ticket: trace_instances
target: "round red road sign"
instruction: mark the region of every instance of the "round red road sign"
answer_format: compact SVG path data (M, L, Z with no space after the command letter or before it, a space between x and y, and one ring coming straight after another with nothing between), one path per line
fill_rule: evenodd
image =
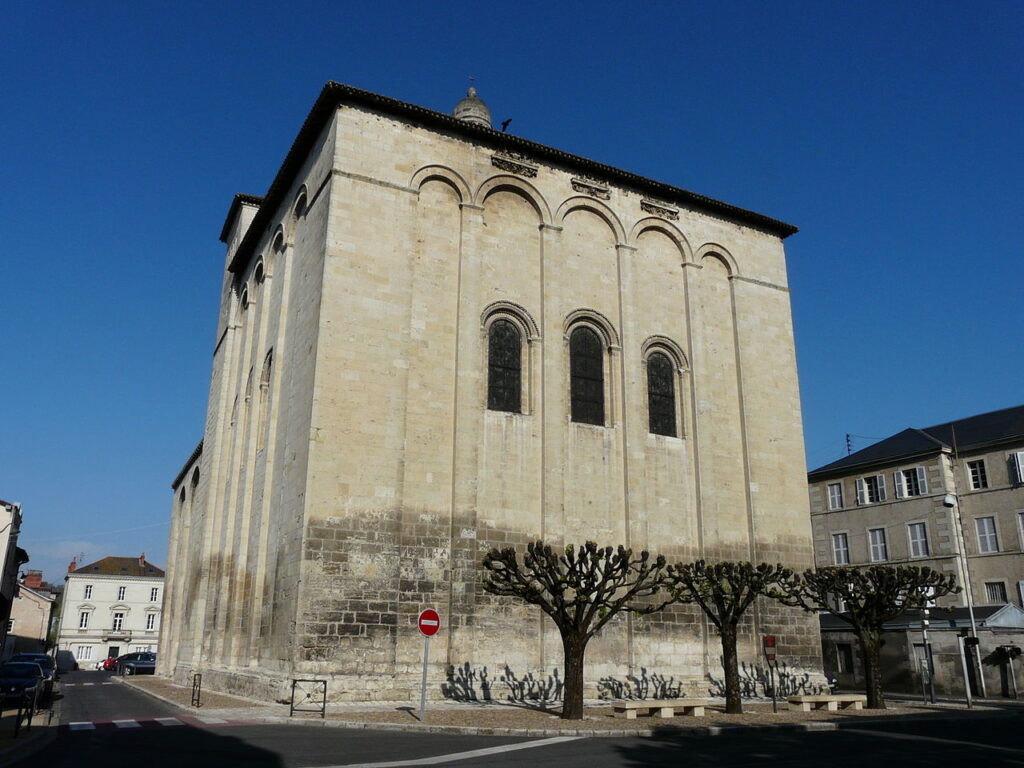
M422 634L429 637L434 635L440 630L440 621L439 614L433 609L425 609L419 614L417 623L418 627Z

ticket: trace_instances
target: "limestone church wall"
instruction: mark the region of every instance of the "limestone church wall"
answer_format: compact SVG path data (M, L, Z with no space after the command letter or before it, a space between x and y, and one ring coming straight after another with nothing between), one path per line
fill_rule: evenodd
M417 686L423 645L414 618L425 606L438 609L444 626L432 649L431 686L435 696L451 688L453 669L492 680L549 680L562 661L557 631L541 613L483 593L480 560L487 549L530 542L626 544L682 560L700 557L778 561L800 568L812 565L800 413L784 253L779 235L648 197L633 189L533 158L502 155L472 138L352 104L334 112L243 272L227 272L203 450L176 482L165 648L160 669L183 680L191 670L204 671L204 684L268 698L280 696L289 677L326 676L332 698L409 699ZM593 692L611 690L629 675L657 674L690 692L707 693L707 676L720 678L718 640L694 609L676 608L650 618L620 617L588 649L587 677ZM757 634L775 633L787 662L816 676L821 666L817 621L798 612L762 604L747 624L740 657L757 663ZM604 425L570 420L568 337L581 324L603 339ZM487 410L488 328L497 319L510 319L522 330L522 406L519 413ZM658 350L672 359L675 369L676 437L651 434L648 428L646 358ZM229 265L257 208L241 205L227 243Z

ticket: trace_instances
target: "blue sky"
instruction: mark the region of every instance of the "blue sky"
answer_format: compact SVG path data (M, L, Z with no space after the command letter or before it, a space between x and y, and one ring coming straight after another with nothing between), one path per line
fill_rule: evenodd
M59 580L71 556L138 555L164 566L170 509L169 483L201 437L223 259L219 230L234 192L264 193L323 83L332 79L438 110L450 111L472 76L495 116L518 135L792 222L802 229L787 245L809 464L812 468L844 455L844 434L853 432L855 449L899 430L1022 403L1022 247L1024 99L1024 4L1014 3L549 3L57 3L8 3L0 13L0 258L3 267L0 498L24 504L22 543L47 577Z

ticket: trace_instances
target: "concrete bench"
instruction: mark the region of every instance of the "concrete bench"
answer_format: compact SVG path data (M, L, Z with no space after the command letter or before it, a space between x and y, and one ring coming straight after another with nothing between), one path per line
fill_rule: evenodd
M808 712L812 710L823 709L830 711L849 708L860 710L866 702L866 696L855 694L840 694L836 695L808 695L792 696L788 698L788 704L798 706L801 711Z
M637 701L619 702L613 705L613 713L615 717L624 717L628 719L636 719L639 714L668 718L676 716L677 710L683 715L698 717L704 716L706 703L704 700L692 699Z

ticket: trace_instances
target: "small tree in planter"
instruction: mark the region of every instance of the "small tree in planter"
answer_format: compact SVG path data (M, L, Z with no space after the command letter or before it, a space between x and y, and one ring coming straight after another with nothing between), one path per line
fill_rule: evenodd
M857 638L865 668L867 708L886 709L881 680L880 651L884 624L911 610L925 608L932 600L960 592L952 574L946 575L924 566L887 566L878 565L865 568L829 567L808 570L792 577L776 596L786 604L795 605L814 612L826 611L851 625ZM841 612L837 607L837 598L846 610Z
M762 563L755 565L749 562L722 562L711 564L699 560L693 563L671 566L665 582L677 603L697 603L716 628L721 639L726 697L726 713L742 714L742 704L737 649L738 627L743 615L758 596L771 596L792 576L792 572L779 564L773 565Z
M563 719L583 719L584 657L588 641L623 609L646 615L660 610L669 602L652 603L644 599L656 595L661 587L667 561L661 556L653 558L645 550L637 556L628 548L599 547L592 541L577 549L570 545L560 554L540 541L528 545L521 562L514 547L490 550L482 561L486 572L483 588L491 594L514 597L539 607L552 618L561 635L564 659L564 688Z

